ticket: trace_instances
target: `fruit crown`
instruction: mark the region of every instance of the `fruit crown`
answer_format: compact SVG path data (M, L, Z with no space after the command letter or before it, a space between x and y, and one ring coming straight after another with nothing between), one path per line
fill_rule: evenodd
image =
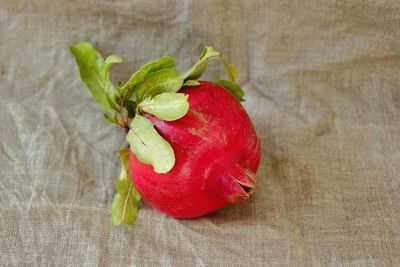
M115 55L109 56L105 59L89 42L82 42L70 47L70 51L74 56L79 69L82 82L86 84L92 96L105 111L104 117L108 122L117 124L128 132L126 137L132 151L141 162L151 165L156 173L166 173L172 169L175 163L175 156L171 145L156 131L152 122L143 116L143 113L149 113L162 120L173 121L183 117L189 110L188 96L183 93L177 93L184 86L196 86L200 84L197 80L204 74L210 62L219 59L227 69L229 80L220 80L214 82L233 94L239 101L243 101L244 92L235 81L238 74L238 70L221 57L219 52L215 51L211 46L206 46L199 59L184 75L177 71L174 59L166 56L146 64L136 71L124 85L114 86L109 77L109 70L112 64L122 62L122 58ZM136 217L140 196L135 189L129 178L128 165L128 150L121 150L120 155L122 163L122 170L117 182L118 193L113 200L112 209L112 219L115 226L123 223L132 224Z

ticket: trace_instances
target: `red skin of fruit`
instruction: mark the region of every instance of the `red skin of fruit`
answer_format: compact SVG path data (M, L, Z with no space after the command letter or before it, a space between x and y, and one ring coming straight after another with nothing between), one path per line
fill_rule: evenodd
M171 216L181 218L192 218L201 216L221 208L231 203L246 201L254 190L257 180L255 176L260 160L260 142L250 119L240 102L227 90L213 83L201 81L200 85L181 88L180 92L189 95L188 100L190 107L188 113L180 119L175 121L163 121L149 114L143 115L153 122L158 133L169 142L174 150L176 161L174 167L167 173L163 174L155 173L152 166L140 162L132 152L129 153L129 168L133 183L142 197L153 207Z

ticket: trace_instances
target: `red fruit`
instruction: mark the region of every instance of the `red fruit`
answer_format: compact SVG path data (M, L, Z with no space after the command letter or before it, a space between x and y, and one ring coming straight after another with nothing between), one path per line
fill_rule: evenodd
M240 202L248 199L253 192L257 181L255 175L260 161L260 143L250 119L243 107L230 92L218 85L208 82L202 82L199 86L184 87L180 92L187 94L190 107L188 113L180 119L175 121L163 121L149 114L144 115L151 120L162 137L166 139L173 147L176 159L174 167L166 174L155 173L152 166L141 163L131 151L129 157L129 167L133 183L143 198L155 208L171 216L182 218L188 218L197 217L219 209L230 203Z

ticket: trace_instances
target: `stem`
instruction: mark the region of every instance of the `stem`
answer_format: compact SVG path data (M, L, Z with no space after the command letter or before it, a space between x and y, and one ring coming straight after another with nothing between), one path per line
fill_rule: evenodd
M126 134L127 133L128 133L130 129L130 127L126 125L124 128L123 126L123 128Z
M117 119L117 123L127 134L130 129L129 124L129 118L128 113L126 109L125 110L122 104L121 104L118 112Z

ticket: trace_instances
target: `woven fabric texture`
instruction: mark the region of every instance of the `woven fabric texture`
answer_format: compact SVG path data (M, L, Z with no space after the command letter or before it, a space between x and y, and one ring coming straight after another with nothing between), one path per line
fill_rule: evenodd
M197 1L58 1L40 0L22 1L0 0L0 266L345 266L400 266L400 1L391 1L250 0L242 1L205 0ZM245 107L253 121L261 140L262 158L257 176L260 182L256 192L249 201L228 207L198 219L184 220L167 217L143 202L135 226L113 227L109 216L116 178L120 169L117 151L125 146L124 133L103 119L101 111L80 80L69 46L84 40L92 42L104 55L117 54L125 61L112 67L112 80L125 81L142 64L165 55L174 56L181 71L190 67L205 45L212 45L240 70L239 81L246 93ZM212 81L227 76L222 66L213 64L205 78Z

